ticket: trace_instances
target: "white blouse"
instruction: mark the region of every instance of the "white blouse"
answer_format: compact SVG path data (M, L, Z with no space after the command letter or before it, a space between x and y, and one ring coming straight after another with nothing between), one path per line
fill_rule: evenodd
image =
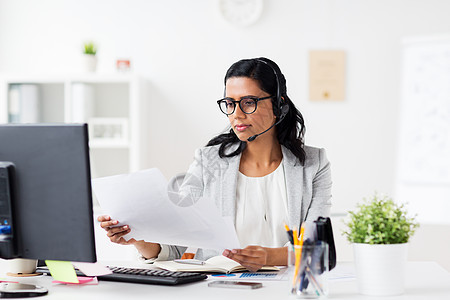
M263 177L249 177L239 172L237 182L236 213L236 231L242 248L251 245L258 245L266 247L283 247L288 241L287 235L284 225L288 221L287 202L287 194L283 163L281 162L275 171Z

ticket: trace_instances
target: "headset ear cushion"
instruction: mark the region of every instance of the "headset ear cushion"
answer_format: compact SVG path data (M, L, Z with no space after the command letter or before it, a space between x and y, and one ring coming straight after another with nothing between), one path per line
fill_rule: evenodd
M289 111L289 105L285 104L284 103L281 107L281 111L280 118L284 118L287 114Z

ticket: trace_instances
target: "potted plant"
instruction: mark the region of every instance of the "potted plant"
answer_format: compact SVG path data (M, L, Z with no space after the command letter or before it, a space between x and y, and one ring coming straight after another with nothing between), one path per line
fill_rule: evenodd
M370 199L366 199L365 203L357 205L357 210L353 212L349 212L349 219L344 222L347 228L344 234L353 245L357 279L359 292L366 295L377 296L397 295L404 293L404 287L405 267L407 259L407 251L409 238L412 236L419 224L415 221L415 217L409 217L404 204L396 204L392 199L387 196L381 196L375 193Z
M96 55L97 51L97 46L92 42L86 42L84 45L84 51L85 69L89 72L94 72L96 71L97 61Z

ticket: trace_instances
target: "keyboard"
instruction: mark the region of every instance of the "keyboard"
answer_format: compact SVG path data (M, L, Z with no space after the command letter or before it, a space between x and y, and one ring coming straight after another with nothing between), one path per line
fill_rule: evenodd
M123 267L114 267L108 266L113 273L107 275L97 276L98 280L111 281L146 284L167 285L176 285L199 281L207 278L207 275L199 273L181 272L175 272L158 269L146 269ZM36 272L51 275L47 267L38 267ZM85 276L80 270L76 270L77 276Z

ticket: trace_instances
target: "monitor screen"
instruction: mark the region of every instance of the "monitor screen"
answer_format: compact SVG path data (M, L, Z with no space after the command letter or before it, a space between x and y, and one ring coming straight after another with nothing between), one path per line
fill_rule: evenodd
M10 162L14 164L13 193L12 202L15 230L14 238L17 238L19 256L23 258L91 262L96 261L92 199L90 177L90 168L87 124L63 124L59 125L45 124L6 124L0 126L0 162Z

